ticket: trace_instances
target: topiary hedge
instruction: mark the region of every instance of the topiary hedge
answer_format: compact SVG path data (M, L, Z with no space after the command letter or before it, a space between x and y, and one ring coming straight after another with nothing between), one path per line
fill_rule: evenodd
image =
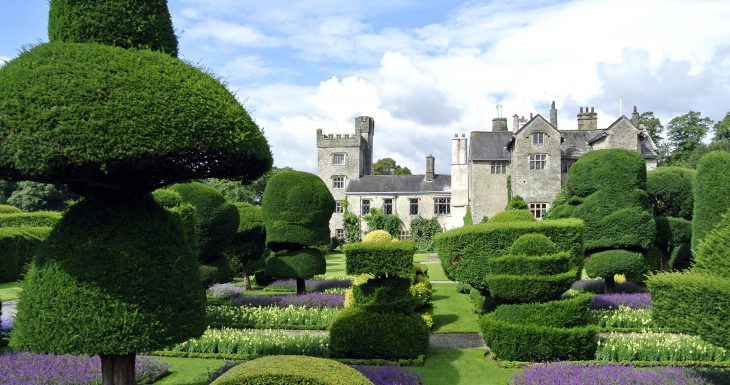
M570 253L566 252L562 252L549 255L538 256L516 255L509 255L490 259L487 261L489 274L502 275L517 275L521 274L530 275L549 275L560 274L570 270L572 261Z
M612 277L617 274L628 275L633 275L645 273L647 268L646 263L642 254L625 250L609 250L593 254L588 257L585 262L585 269L588 276L593 278L600 277Z
M18 208L14 206L10 205L0 205L0 214L19 213L20 213L23 211Z
M693 272L712 274L723 278L730 279L730 216L726 215L713 231L711 232L699 242L695 255L695 262L692 268Z
M50 211L38 211L40 212L16 213L6 213L0 214L0 228L9 227L54 227L59 222L62 217L62 213Z
M439 255L445 272L450 279L469 284L480 290L489 290L484 278L489 273L488 260L509 254L509 250L516 239L523 235L533 233L543 234L556 244L558 249L569 252L571 256L571 266L577 269L582 268L583 254L583 222L578 219L562 219L549 221L499 223L489 222L451 230L435 237L436 249Z
M83 1L65 0L51 0L48 25L48 33L50 42L69 42L100 43L127 48L147 48L176 56L178 52L177 39L174 32L166 0L98 0L91 3Z
M551 301L542 303L512 304L501 305L497 307L493 314L495 319L505 322L519 324L530 324L554 327L576 327L586 324L590 300L593 294L581 294L574 297L562 300Z
M646 190L646 181L647 175L645 162L641 155L634 151L619 149L608 149L591 151L582 156L569 170L568 189L571 196L586 197L600 190L616 190L621 191Z
M254 206L247 203L234 203L239 215L239 225L236 233L231 241L231 245L226 253L232 270L235 276L243 277L245 286L250 289L250 282L249 275L253 262L262 259L266 248L265 246L266 230L264 225L260 206Z
M19 281L25 272L27 264L31 262L32 256L38 247L50 232L51 228L47 227L35 228L0 228L0 267L0 283Z
M705 155L698 164L693 193L694 201L692 228L692 249L696 250L700 240L704 238L721 220L723 215L730 209L730 177L727 172L730 168L730 152L715 151Z
M539 302L558 298L570 288L571 284L577 280L579 276L579 271L575 269L560 274L550 275L513 275L487 274L484 280L486 282L490 295L501 301L512 303Z
M389 242L394 238L391 234L384 230L375 230L366 234L363 238L362 243L382 243Z
M152 196L159 205L165 208L173 208L179 206L183 203L181 195L177 192L171 189L167 188L162 188L164 189L159 189L152 192Z
M546 236L543 234L534 233L523 235L516 239L510 248L509 253L513 255L519 255L534 256L552 254L558 252L557 245Z
M278 355L259 358L241 364L231 369L216 379L211 385L269 385L273 384L290 385L367 385L372 383L358 371L335 360L311 357Z
M692 220L693 202L693 196L692 187L696 173L695 170L679 167L660 167L647 173L647 190L653 211L655 216L661 216L681 218L688 220Z
M491 223L500 222L504 222L527 221L536 221L534 214L528 210L514 209L500 212L495 215L487 221Z
M413 270L413 257L415 252L415 248L412 242L394 242L392 243L355 243L347 244L344 248L346 259L346 272L351 275L368 274L372 274L378 276L393 276L393 275L405 277L410 275Z
M352 287L354 303L355 307L368 311L386 313L386 312L401 313L412 313L418 305L418 300L410 293L411 285L411 280L408 278L382 278L380 279L370 279L366 282Z
M316 275L323 274L326 272L326 260L321 251L315 248L307 248L301 250L277 253L273 252L267 257L265 267L264 274L268 276L280 278L292 278L309 279Z
M420 355L425 353L429 344L429 331L423 319L418 314L384 313L368 311L355 307L342 310L330 327L330 349L334 357L353 358L380 358L384 359L403 358L416 358Z

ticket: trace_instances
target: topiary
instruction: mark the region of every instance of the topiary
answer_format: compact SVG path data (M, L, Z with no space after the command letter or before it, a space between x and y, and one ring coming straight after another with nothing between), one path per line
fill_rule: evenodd
M292 278L304 280L309 279L316 275L323 274L326 272L326 261L321 251L316 248L306 248L301 250L291 251L273 252L267 257L265 267L264 274L268 276L279 278Z
M582 156L569 170L568 191L570 196L586 197L597 191L604 189L618 191L646 190L646 167L644 159L637 152L620 149L608 149L591 151Z
M165 188L153 191L152 195L156 202L161 206L165 208L171 208L179 206L183 203L181 195L177 192L171 189Z
M517 255L523 255L534 256L552 254L559 251L556 244L543 234L535 233L523 235L516 239L509 250L510 254Z
M528 210L517 209L513 209L500 212L496 214L490 219L489 218L489 223L505 222L528 221L536 221L534 214Z
M51 0L48 27L49 41L54 42L66 42L99 43L126 48L147 48L176 56L178 52L177 39L174 33L169 11L165 0L97 0L92 3L83 1L65 0Z
M716 275L730 280L730 216L726 215L722 221L709 233L699 243L695 255L695 262L692 268L693 272L703 273Z
M526 210L528 209L528 205L527 203L522 197L518 196L511 197L505 209L506 210Z
M244 285L247 290L251 288L249 275L251 270L249 264L262 258L265 251L265 228L262 217L260 207L251 205L247 203L234 203L239 215L239 223L237 231L226 254L229 259L229 263L236 274L244 278Z
M314 174L296 171L286 171L275 174L268 182L262 198L262 212L267 234L267 247L275 251L294 247L326 245L329 240L329 219L334 211L335 201L324 182Z
M328 359L302 356L277 355L260 358L243 363L231 369L216 379L211 385L266 385L271 384L304 385L367 385L372 383L358 371L337 361Z
M698 164L693 193L694 200L691 249L696 250L699 243L722 219L722 215L730 209L730 194L726 193L730 190L730 178L727 171L730 167L730 153L721 151L714 151L704 156Z
M0 205L0 214L19 213L23 212L22 211L16 207L9 205Z
M394 238L387 231L383 230L375 230L370 232L364 236L362 242L365 243L382 243L389 242Z
M613 293L615 289L614 275L618 274L627 275L634 275L646 273L647 266L644 257L641 253L628 251L629 250L609 250L593 254L586 259L585 264L585 270L589 277L599 277L604 278L606 293Z
M663 216L681 218L688 220L692 220L693 199L692 187L696 173L695 170L679 167L660 167L647 173L647 191L655 216Z

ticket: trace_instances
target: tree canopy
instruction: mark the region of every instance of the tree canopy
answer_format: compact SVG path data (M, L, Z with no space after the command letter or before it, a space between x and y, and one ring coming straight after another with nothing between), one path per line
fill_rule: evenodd
M686 114L673 118L667 125L667 130L668 140L672 150L671 158L672 162L688 159L693 152L701 145L701 141L709 131L714 122L710 117L702 117L701 112L690 111Z
M383 158L378 160L373 164L372 169L372 175L412 175L411 170L407 167L402 167L396 163L395 159L389 158Z

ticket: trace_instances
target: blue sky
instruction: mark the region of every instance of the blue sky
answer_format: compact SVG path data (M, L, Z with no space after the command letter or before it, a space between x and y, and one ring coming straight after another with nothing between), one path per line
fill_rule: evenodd
M273 150L276 164L314 172L316 168L315 129L331 133L351 132L356 115L369 115L375 118L375 158L389 156L422 174L426 154L435 154L437 172L448 172L452 134L490 129L497 103L503 105L504 116L546 114L551 100L557 101L560 128L573 129L579 106L594 106L599 114L599 125L607 126L619 117L619 99L625 115L634 104L642 111L653 110L665 124L673 117L694 109L718 121L730 108L730 2L722 0L688 0L482 1L386 0L356 1L323 0L318 1L174 0L168 1L180 43L181 57L221 76L264 130ZM21 46L46 41L47 1L3 1L0 16L0 59L12 59Z

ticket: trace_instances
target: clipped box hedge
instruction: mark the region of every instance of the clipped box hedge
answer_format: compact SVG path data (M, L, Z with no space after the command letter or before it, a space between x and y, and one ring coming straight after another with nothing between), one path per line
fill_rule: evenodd
M578 279L579 273L576 269L564 273L553 275L496 275L490 274L486 276L484 280L488 286L490 295L505 302L525 303L526 302L538 302L558 298Z
M570 270L572 261L570 253L566 252L555 253L557 254L538 256L516 255L509 255L488 260L488 267L490 274L503 275L549 275L560 274Z
M411 283L410 279L404 278L384 278L380 279L371 279L364 283L352 287L354 302L354 306L364 310L376 312L387 312L412 313L418 304L417 300L411 293Z
M543 234L557 245L557 249L569 252L571 256L571 264L576 268L582 267L583 255L583 239L584 225L582 220L570 218L557 220L528 222L496 223L489 222L460 228L439 234L435 238L436 249L439 255L445 272L450 279L469 284L480 290L487 290L488 286L484 279L489 272L488 267L488 259L507 255L514 241L522 235L532 233Z
M405 277L409 277L413 271L413 257L415 252L415 248L413 242L391 242L389 243L354 243L346 245L344 250L346 257L346 272L351 275L368 274L372 274L378 276L390 276L395 275Z
M313 357L280 355L264 357L243 363L226 372L214 381L211 385L269 385L273 384L300 385L364 385L373 384L366 377L356 370L335 360Z
M5 213L0 214L0 228L11 227L54 227L60 220L63 213L51 211L39 211L37 212Z
M315 248L307 248L301 250L288 252L272 253L266 260L264 275L280 278L300 278L307 279L326 272L326 260L321 251Z
M36 249L51 231L51 227L28 227L24 228L12 227L0 228L0 267L0 283L11 282L19 280L24 273L26 265L30 262Z
M505 322L540 325L554 327L573 327L585 325L590 301L592 294L582 294L574 297L562 300L552 301L541 303L520 304L502 305L497 307L493 314L496 319Z
M641 253L618 249L615 250L608 250L596 253L588 257L585 262L585 269L588 276L593 278L600 277L612 277L616 274L629 275L640 275L647 271L647 265L643 255Z

